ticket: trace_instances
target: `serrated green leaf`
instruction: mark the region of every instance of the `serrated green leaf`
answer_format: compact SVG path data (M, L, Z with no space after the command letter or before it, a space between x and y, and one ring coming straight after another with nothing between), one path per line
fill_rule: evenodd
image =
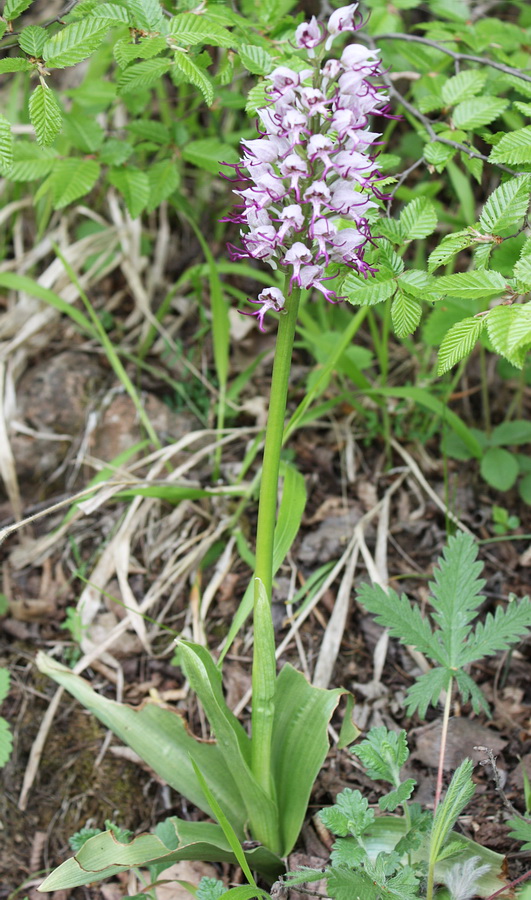
M228 48L233 48L238 46L237 38L227 29L216 22L208 15L196 15L192 13L180 13L169 20L169 26L170 34L184 47L200 44L206 44L214 46L222 46Z
M506 824L512 829L508 835L516 840L527 842L519 849L522 851L531 850L531 820L525 821L515 817L508 820Z
M409 751L405 729L398 732L388 730L385 726L372 727L365 739L351 750L352 754L360 759L365 766L368 777L374 780L384 780L397 788L400 783L399 771L409 757Z
M5 20L10 21L16 18L30 6L33 0L6 0L2 15Z
M149 59L155 57L167 48L167 43L164 37L150 37L133 44L129 39L125 38L116 42L113 48L113 54L119 66L123 69L134 59Z
M107 20L94 17L87 17L65 27L46 41L42 50L42 55L47 65L52 68L63 68L72 66L90 56L101 44L109 29L109 24Z
M494 615L488 612L484 622L479 622L462 651L463 665L493 655L499 651L506 650L515 643L522 640L528 635L531 628L531 601L526 597L520 600L509 602L505 608L498 606Z
M198 167L206 170L214 174L218 174L222 168L224 162L237 162L239 157L237 151L231 146L220 141L215 138L207 138L195 141L192 141L185 146L182 151L182 155L183 159Z
M483 455L480 466L480 472L485 481L497 490L503 491L507 491L515 484L519 471L517 460L510 452L500 447L491 447Z
M118 94L125 94L139 89L152 87L171 67L171 61L168 59L150 59L130 66L123 71L119 76L117 80Z
M468 317L457 323L448 331L441 344L438 356L438 374L441 375L448 371L458 362L470 354L476 343L485 325L485 319L481 317Z
M13 162L13 149L14 145L10 122L0 113L0 172L4 175L9 175Z
M421 319L422 313L422 307L418 301L399 290L397 290L392 303L391 310L392 323L395 331L398 337L404 337L414 332Z
M149 181L150 192L149 199L147 206L147 211L150 212L154 210L176 190L180 183L179 171L175 162L173 159L165 159L151 165L148 169L147 173Z
M483 160L478 158L469 156L468 154L462 151L459 155L464 166L472 175L479 185L482 183L482 178L484 166Z
M482 89L485 83L487 75L486 70L465 70L446 80L441 89L442 98L445 105L452 106L464 101L469 100L476 96Z
M498 142L489 155L489 162L499 162L511 165L517 165L523 163L531 163L531 126L525 127L508 133Z
M438 706L442 692L448 690L453 675L445 668L441 667L436 667L418 677L413 685L408 688L404 702L404 706L409 716L416 712L421 720L426 717L427 709L429 705L436 707Z
M2 704L6 698L10 688L10 676L9 671L5 668L0 668L0 704Z
M266 104L265 90L267 86L265 80L257 84L248 92L245 110L248 115L252 116L256 114L259 109L263 108Z
M36 25L32 25L23 29L20 34L18 39L19 45L24 52L33 57L40 57L48 36L45 28Z
M163 25L164 20L162 8L158 0L126 0L127 7L133 15L135 23L142 30L158 30L159 26Z
M242 62L245 67L251 74L260 75L267 75L272 71L274 63L270 55L261 47L250 44L242 44L239 49L239 55Z
M519 259L514 266L514 275L516 279L518 289L523 292L527 292L531 290L531 256L527 256Z
M111 170L108 176L109 181L120 193L124 198L128 210L132 218L136 218L141 213L148 203L150 192L150 187L147 173L137 168L129 167Z
M34 90L30 97L29 104L29 112L30 120L35 130L38 143L44 146L51 145L62 128L62 112L54 93L49 87L39 84Z
M405 207L400 216L400 225L408 241L410 240L423 238L433 233L437 224L437 217L435 209L431 201L425 197L420 197L414 199Z
M100 167L94 160L75 158L56 160L53 171L50 177L48 186L52 191L53 204L55 209L63 208L75 200L89 192L94 186L98 179L100 172Z
M64 120L63 131L65 135L77 149L87 153L92 153L98 150L102 145L104 138L104 131L97 121L89 117L85 113L78 110L74 110L66 114Z
M11 181L18 182L24 182L34 180L43 177L51 172L54 166L56 157L55 151L44 147L39 147L37 144L19 140L14 145L14 160L9 176Z
M359 837L368 829L374 820L374 812L369 807L368 801L359 791L346 788L336 798L336 803L332 807L324 809L319 812L319 817L328 829L333 833L343 837L349 834Z
M507 289L506 279L498 272L493 270L474 270L474 271L459 273L438 278L436 284L438 290L442 294L453 297L476 299L488 299L497 297L504 293Z
M96 6L95 13L96 17L100 19L106 19L115 23L130 24L130 16L126 8L117 4L112 3L102 3Z
M178 73L184 76L185 80L199 88L208 106L211 106L214 100L214 91L211 81L206 73L198 66L183 52L177 50L174 54L175 67Z
M351 838L339 838L333 844L330 856L330 863L334 866L340 866L358 868L367 857L366 851L356 841Z
M475 791L475 786L471 777L474 766L470 759L466 759L455 771L443 802L438 807L434 818L430 846L430 860L434 863L438 860L441 852L459 816L470 801Z
M120 166L129 158L134 151L132 144L116 138L111 138L104 143L99 152L99 158L101 162L113 166Z
M327 891L329 896L335 900L353 900L353 898L363 898L363 900L378 900L382 895L380 887L372 882L367 873L360 869L355 870L339 866L330 869L327 874Z
M469 130L489 124L499 117L509 104L508 100L503 99L490 96L485 96L467 100L458 104L454 110L452 116L453 123L458 128Z
M130 134L145 141L151 141L164 146L171 143L171 137L169 129L160 122L143 118L133 121L127 125L127 129Z
M390 629L390 635L403 641L403 635L407 633L406 643L410 643L422 652L426 653L439 662L443 661L438 643L433 636L431 627L428 619L422 616L418 607L412 605L405 594L398 596L394 591L390 590L386 593L380 586L364 584L360 589L357 595L358 602L374 615L377 622Z
M451 234L444 237L439 245L430 255L428 259L428 271L431 272L435 269L451 260L456 254L469 247L474 243L476 239L474 235L468 230Z
M489 197L484 206L479 221L480 226L485 233L499 234L510 228L516 227L526 214L529 206L531 187L531 176L527 175L513 178L498 186Z
M381 810L392 812L396 810L398 806L409 800L415 788L416 784L415 779L407 779L394 790L379 799L378 803Z
M375 277L364 278L353 274L349 274L343 283L342 290L345 294L348 301L354 305L369 306L379 303L389 298L395 293L397 285L394 277L389 277L391 273L387 272L384 279L382 268Z
M11 728L4 718L0 717L0 768L4 767L8 761L11 755L13 743Z
M378 232L394 244L402 245L405 236L404 235L403 227L397 219L381 219L377 224Z
M436 140L432 140L424 145L423 151L423 155L427 162L441 173L449 160L451 160L457 151L453 148Z
M513 106L520 112L524 115L530 117L531 115L531 103L527 103L520 101L513 101Z
M531 345L531 303L527 304L514 304L510 306L500 305L489 311L486 320L487 331L495 351L505 357L514 365L521 369L527 350Z
M28 71L33 68L30 60L24 57L10 57L0 61L0 74L10 73L20 71Z
M430 274L423 270L413 269L408 269L399 276L398 283L403 290L417 298L432 301L440 299L441 293L437 288L438 282Z

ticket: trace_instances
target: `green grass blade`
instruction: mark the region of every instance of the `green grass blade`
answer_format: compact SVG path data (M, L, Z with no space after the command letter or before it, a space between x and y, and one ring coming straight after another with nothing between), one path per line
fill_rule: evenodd
M81 311L63 299L53 291L42 286L32 279L28 277L6 272L0 273L0 287L11 289L22 292L41 300L54 308L61 313L68 316L86 333L92 337L96 337L96 331L93 325Z

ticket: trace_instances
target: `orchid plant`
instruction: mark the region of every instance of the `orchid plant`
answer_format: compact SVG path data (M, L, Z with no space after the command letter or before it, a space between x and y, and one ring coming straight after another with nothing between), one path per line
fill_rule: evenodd
M266 105L257 112L264 132L255 140L243 142L243 156L235 166L237 182L244 180L246 187L235 191L241 203L230 219L241 224L241 248L228 247L234 259L250 256L286 270L284 290L271 286L260 293L254 314L262 331L267 311L280 312L262 469L256 544L256 567L252 584L254 621L252 737L248 736L224 701L219 669L204 646L179 640L180 660L190 684L200 700L217 741L206 745L191 737L178 713L151 704L137 711L98 696L83 679L41 654L38 666L77 697L169 783L220 823L184 823L172 816L154 835L141 835L125 846L110 832L92 838L42 884L43 891L72 887L115 874L132 864L149 864L155 875L178 859L236 860L240 843L248 834L254 841L240 861L272 878L283 870L281 859L292 850L304 819L312 786L328 750L327 728L343 691L317 689L287 664L277 676L271 602L274 571L278 483L291 358L301 291L319 290L331 303L341 299L325 282L336 277L342 263L369 278L372 270L362 258L371 236L367 213L378 205L380 176L374 157L380 135L370 130L368 117L388 115L387 96L374 80L379 74L378 52L350 43L337 58L329 55L336 37L355 32L362 24L356 3L333 12L326 25L314 19L296 28L295 43L301 54L290 68L280 65L267 78ZM347 744L358 734L347 717L342 739Z

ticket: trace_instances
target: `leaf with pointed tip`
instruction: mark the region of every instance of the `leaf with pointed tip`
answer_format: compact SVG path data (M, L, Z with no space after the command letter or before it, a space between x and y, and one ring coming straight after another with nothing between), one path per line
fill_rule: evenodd
M40 83L34 90L30 97L29 104L29 112L30 120L35 130L38 143L45 146L51 145L62 128L62 112L54 93L50 88Z

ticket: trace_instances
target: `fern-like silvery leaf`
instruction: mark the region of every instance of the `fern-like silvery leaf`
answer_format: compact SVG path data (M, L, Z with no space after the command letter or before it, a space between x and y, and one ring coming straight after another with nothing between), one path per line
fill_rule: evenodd
M519 601L511 601L506 608L499 606L494 615L488 613L484 622L478 623L473 634L462 647L459 656L459 665L463 666L474 661L506 649L529 634L531 627L531 601L527 597Z
M449 539L443 551L443 557L438 560L438 567L434 572L434 581L429 584L434 596L431 602L434 609L433 618L441 629L440 638L447 652L446 666L456 668L462 666L461 655L471 628L470 622L476 617L478 608L485 598L479 594L486 582L479 578L484 565L477 561L477 546L469 534L459 533Z
M399 596L391 589L387 594L380 586L364 584L357 595L358 602L370 612L374 613L377 622L390 630L391 636L398 638L403 644L410 644L442 664L445 660L440 643L434 636L428 619L422 616L418 607L412 605L406 595Z
M54 141L62 126L62 112L54 93L49 87L39 84L34 90L30 97L29 104L29 112L30 120L35 130L38 143L44 146L48 146Z
M404 704L408 715L412 715L416 710L421 719L424 719L429 705L436 707L439 701L442 691L448 691L454 673L446 668L441 667L437 667L420 676L412 686L408 689Z
M404 729L399 732L389 731L386 726L372 728L365 739L350 751L362 761L366 769L368 777L374 780L385 780L396 787L400 782L399 771L408 759L409 753L407 742L407 736Z
M443 374L451 369L455 364L469 355L477 342L485 325L485 318L473 316L462 319L451 327L441 342L438 355L438 375Z

